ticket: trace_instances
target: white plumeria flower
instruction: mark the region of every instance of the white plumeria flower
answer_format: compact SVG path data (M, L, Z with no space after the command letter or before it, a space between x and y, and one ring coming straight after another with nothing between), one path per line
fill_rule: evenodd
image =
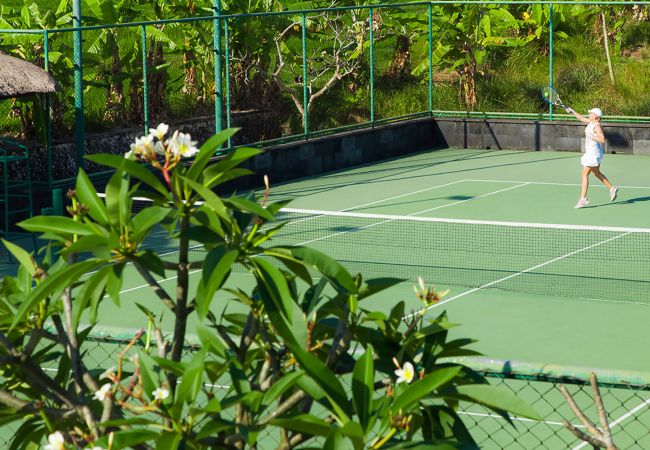
M191 135L184 133L179 133L177 130L172 137L166 143L168 147L172 154L177 155L183 157L190 157L197 153L199 150L196 146L197 142L191 140Z
M156 388L152 393L152 397L156 400L164 400L169 397L170 394L168 389L163 388Z
M94 397L96 399L100 401L104 401L106 399L110 392L112 385L109 383L105 383L99 390L95 392Z
M94 447L89 447L85 450L106 450L102 447L98 446L92 446Z
M154 150L157 154L162 155L166 154L165 153L165 148L162 142L161 141L157 141L154 146Z
M147 136L136 138L136 142L130 145L130 151L126 153L126 157L130 159L132 157L138 155L143 155L147 154L152 146L153 142L153 138L152 134Z
M151 128L149 130L150 135L151 135L159 140L163 140L169 129L169 125L162 123L160 123L155 129Z
M395 384L399 384L405 381L408 385L412 381L415 375L415 371L414 367L410 362L406 362L402 368L395 370L395 375L398 377Z
M111 366L111 367L105 370L99 377L99 379L111 379L115 376L114 372L115 370L115 366Z
M48 436L48 444L45 445L44 450L65 450L65 441L64 437L61 432L57 431Z

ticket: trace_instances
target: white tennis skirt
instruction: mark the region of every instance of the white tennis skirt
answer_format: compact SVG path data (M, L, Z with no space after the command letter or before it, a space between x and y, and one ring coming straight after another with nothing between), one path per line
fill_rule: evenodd
M582 166L587 167L595 167L600 166L602 162L603 156L602 154L584 153L581 158L581 162Z

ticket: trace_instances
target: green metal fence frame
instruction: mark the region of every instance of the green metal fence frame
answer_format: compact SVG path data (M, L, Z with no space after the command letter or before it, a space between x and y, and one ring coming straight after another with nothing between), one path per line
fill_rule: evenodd
M83 113L84 98L83 89L83 31L139 27L141 36L143 75L143 121L145 134L150 126L148 81L149 73L145 50L147 46L146 27L175 23L189 23L211 21L213 26L213 39L215 98L214 110L215 118L215 133L231 125L229 25L230 21L245 18L300 15L302 26L302 85L304 114L303 133L271 140L253 143L254 146L264 146L308 139L320 136L334 134L354 129L369 128L382 124L422 117L446 117L496 119L552 120L567 116L554 114L553 106L544 114L506 112L495 112L441 111L433 109L433 66L432 62L433 36L432 9L434 5L483 5L483 0L446 0L339 7L323 9L309 9L241 14L222 14L220 0L212 0L213 16L207 16L89 26L82 25L80 0L74 0L73 5L73 27L39 30L0 29L0 34L38 34L43 35L45 70L49 70L49 40L54 33L74 33L74 56L75 130L74 134L76 163L78 168L84 168L85 144L86 135ZM307 15L313 13L351 11L368 11L370 48L369 53L369 106L370 120L362 123L316 131L311 129L308 108L309 97L307 64L306 25ZM375 10L427 6L428 22L428 50L429 56L428 111L377 120L375 116L375 64L373 22L373 14ZM650 1L605 1L533 0L529 1L513 0L496 0L490 4L507 5L548 5L550 14L549 33L549 78L551 86L553 79L553 5L614 6L650 5ZM46 113L47 121L46 140L45 145L47 154L48 172L47 188L69 186L74 179L54 179L51 168L52 146L50 116ZM630 123L650 123L650 117L612 116L613 120ZM108 172L93 173L95 179L107 176ZM49 109L50 99L48 95L46 105ZM224 103L226 108L226 117L224 122Z

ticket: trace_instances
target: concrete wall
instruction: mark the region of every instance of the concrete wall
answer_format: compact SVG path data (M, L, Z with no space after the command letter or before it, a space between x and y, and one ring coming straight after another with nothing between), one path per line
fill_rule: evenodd
M435 140L449 147L496 149L515 149L537 151L581 151L584 139L584 125L578 121L562 122L502 120L462 119L452 119L436 118L435 123ZM605 150L607 153L650 154L650 124L624 124L603 122L603 126L607 141Z
M563 122L493 119L426 118L392 124L268 148L263 154L253 159L247 166L257 174L237 183L237 188L261 186L263 174L269 174L273 182L284 181L423 151L444 148L460 148L547 151L581 151L584 138L584 125L577 121ZM603 124L607 140L606 153L650 154L650 124L619 124L606 122Z

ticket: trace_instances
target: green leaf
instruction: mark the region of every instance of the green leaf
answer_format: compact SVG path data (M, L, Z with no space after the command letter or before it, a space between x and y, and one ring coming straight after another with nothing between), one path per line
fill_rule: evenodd
M107 293L113 302L118 306L120 306L120 295L121 289L124 279L122 273L124 266L122 265L113 265L108 273L106 288Z
M270 405L274 401L288 389L292 387L303 375L304 377L304 372L299 370L299 371L290 372L282 377L278 380L273 383L269 390L265 392L263 400L263 405Z
M21 303L12 323L11 328L12 330L20 321L24 320L27 315L38 303L46 298L55 291L63 289L97 266L98 262L94 260L89 260L69 265L63 269L50 275L32 291L29 294L25 300Z
M21 247L9 241L2 239L3 243L8 250L24 268L28 271L29 275L33 277L36 271L37 267L36 263L33 258L31 254L26 251Z
M462 368L461 366L452 366L438 369L427 375L421 380L415 379L395 400L391 408L394 412L401 410L406 411L410 409L414 404L427 397L435 394L436 390L457 376Z
M152 394L160 385L159 375L156 373L157 369L156 361L146 352L141 349L138 353L143 392L146 398L153 400Z
M302 261L292 255L290 249L275 247L270 249L264 249L264 254L278 259L292 272L305 281L308 285L312 285L312 279L308 269Z
M468 397L474 401L493 409L507 411L517 416L529 418L535 420L543 420L537 411L510 391L485 384L477 384L475 385L463 385L457 387L458 393Z
M283 274L268 261L261 258L256 258L249 261L256 269L255 275L258 282L258 287L263 301L267 309L269 317L280 334L285 340L290 341L300 348L306 348L308 339L307 332L306 320L300 307L294 300L287 281Z
M64 256L86 252L91 253L100 258L107 259L110 257L110 251L108 247L108 241L105 236L93 235L79 237L81 238L68 247L64 248L61 253Z
M115 23L117 18L117 14L115 10L111 1L105 0L84 0L90 10L95 18L106 24L110 24Z
M156 450L177 450L183 436L181 433L175 432L166 432L161 434L159 438L156 441Z
M37 216L24 220L18 224L27 231L36 232L48 232L53 233L56 235L74 234L83 235L92 235L96 234L95 230L91 227L83 223L74 221L72 218L57 216Z
M245 211L252 213L265 220L270 221L274 220L274 216L268 211L262 207L258 203L246 199L241 197L229 197L231 198L223 199L224 203L234 209Z
M112 440L113 444L111 448L118 449L131 448L139 444L150 442L154 442L160 435L160 431L157 430L153 431L142 429L134 429L136 430L117 431L111 434L113 439ZM108 436L105 436L94 443L108 449Z
M145 250L140 252L133 256L134 261L138 262L140 264L145 268L151 272L158 275L163 279L165 275L164 263L158 254L150 250Z
M262 150L252 148L242 147L234 150L225 158L217 163L205 169L204 174L203 183L207 188L212 189L226 179L231 179L228 175L231 169L239 165L244 161L261 153L262 153Z
M324 444L323 450L355 450L354 444L351 439L343 435L341 431L338 427L330 427L330 433L327 439Z
M187 173L187 178L195 181L199 181L199 177L203 172L205 167L221 146L239 130L238 128L231 128L219 132L208 139L201 147L190 168Z
M338 377L321 361L317 357L294 345L289 345L292 352L304 370L318 385L326 394L331 405L334 414L336 414L340 421L344 423L350 420L352 414L352 410L346 393Z
M312 265L317 268L320 273L327 278L337 287L350 294L356 294L357 288L352 277L344 267L332 258L317 250L306 247L280 247L289 249L294 256L308 264Z
M89 320L93 325L97 319L97 308L100 300L103 295L106 285L108 277L108 273L112 270L110 266L106 266L101 268L87 279L82 286L77 299L73 304L74 314L74 327L78 326L82 314L88 304L90 304Z
M205 350L201 350L188 362L183 373L181 382L176 392L175 407L180 406L184 403L192 404L200 391L203 384L204 367L205 357L207 352Z
M183 180L196 192L197 192L209 207L221 217L225 218L229 217L228 216L227 210L223 202L219 196L209 189L202 185L188 178L184 177L179 177Z
M196 308L197 314L200 320L204 320L208 313L212 301L217 290L221 288L231 270L231 268L237 258L238 254L237 250L229 250L228 252L224 246L218 246L209 252L205 260L201 279L196 294Z
M222 358L226 358L226 348L223 343L221 338L215 330L203 325L199 325L197 328L197 334L204 348L208 351L221 357Z
M353 370L352 385L353 404L357 413L361 425L365 432L369 432L368 427L370 417L372 413L374 386L374 364L373 359L374 351L371 344L357 361Z
M84 170L80 168L77 176L76 185L76 196L79 201L88 208L88 213L94 220L103 225L105 225L109 223L108 213L105 204L97 195L97 191Z
M146 184L167 198L169 192L159 179L153 174L149 168L139 163L125 159L124 157L118 155L102 154L92 154L84 157L94 162L118 169L122 169L130 175Z
M147 234L151 228L162 221L170 212L169 208L158 206L151 206L142 210L135 215L132 220L134 235L137 240L139 240Z
M270 424L281 428L316 436L328 436L332 428L331 424L319 418L309 414L301 414L297 416L278 418L271 421Z

